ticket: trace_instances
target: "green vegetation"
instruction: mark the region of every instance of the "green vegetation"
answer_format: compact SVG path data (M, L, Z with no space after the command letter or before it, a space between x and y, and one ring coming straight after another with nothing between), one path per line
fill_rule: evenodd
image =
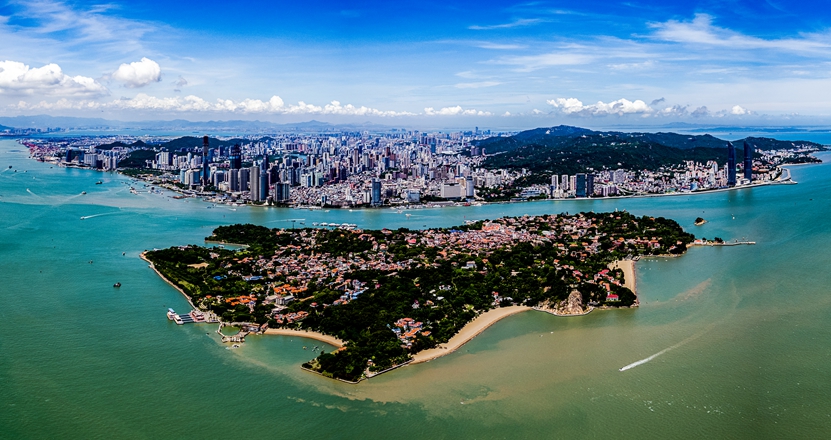
M212 310L228 322L253 322L278 327L311 329L346 340L345 349L323 354L304 366L328 376L354 381L363 377L367 371L380 371L408 360L412 354L447 341L477 315L492 308L515 304L555 309L576 289L585 305L618 307L632 305L637 297L623 285L623 271L607 269L611 261L642 255L681 254L694 238L675 222L665 218L637 217L625 212L512 218L478 222L454 228L413 231L406 229L391 230L301 229L293 230L271 229L254 225L219 226L208 240L248 245L240 250L186 246L148 252L147 256L165 277L183 289L200 308ZM411 318L412 328L396 327L405 318Z
M575 127L560 126L524 131L511 137L491 138L478 142L478 146L485 148L488 154L495 154L486 159L483 166L490 169L508 169L512 170L527 169L532 174L521 181L519 185L546 184L552 174L573 174L597 170L622 169L655 171L663 167L678 165L689 160L704 163L711 160L723 163L727 156L726 141L709 135L695 136L670 133L640 133L598 132ZM758 148L766 150L774 149L787 150L806 147L824 150L825 146L807 141L780 141L772 139L751 137L733 142L740 149L745 140Z

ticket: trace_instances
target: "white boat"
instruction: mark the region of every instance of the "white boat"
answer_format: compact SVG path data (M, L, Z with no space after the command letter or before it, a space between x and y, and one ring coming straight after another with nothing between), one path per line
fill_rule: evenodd
M167 314L168 319L170 320L174 320L174 316L175 318L177 316L175 312L172 308L169 308Z

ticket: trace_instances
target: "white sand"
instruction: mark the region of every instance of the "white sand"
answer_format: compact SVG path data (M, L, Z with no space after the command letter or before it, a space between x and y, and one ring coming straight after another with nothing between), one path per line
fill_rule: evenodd
M486 329L503 318L532 309L531 307L521 306L510 306L490 310L480 315L466 325L446 343L442 344L438 347L422 351L413 356L413 364L424 362L452 353Z

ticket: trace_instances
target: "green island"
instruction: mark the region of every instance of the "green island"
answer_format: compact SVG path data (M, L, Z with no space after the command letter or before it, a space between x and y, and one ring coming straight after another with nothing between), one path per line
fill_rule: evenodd
M260 328L307 330L338 338L345 344L334 352L320 354L302 367L330 377L354 382L411 361L416 353L442 345L478 316L492 309L523 306L560 315L584 314L594 309L637 306L637 296L627 285L623 271L614 263L651 255L683 254L695 238L672 220L660 217L638 217L625 212L549 215L476 221L457 227L420 230L364 230L353 227L334 228L273 229L249 224L218 227L206 241L243 245L240 249L191 245L148 251L143 255L163 277L183 291L195 307L216 314L223 323L243 323Z

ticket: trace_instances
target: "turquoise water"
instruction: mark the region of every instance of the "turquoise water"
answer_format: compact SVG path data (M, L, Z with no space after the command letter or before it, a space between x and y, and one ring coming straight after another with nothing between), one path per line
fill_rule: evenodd
M388 438L396 436L435 438L783 438L827 437L831 431L831 339L830 252L831 184L828 165L792 167L793 176L800 184L692 196L573 202L566 201L415 210L410 218L393 210L309 211L241 207L236 210L145 193L131 195L125 177L49 166L26 159L26 150L8 139L0 141L0 345L0 438L205 438L253 436L279 438ZM288 337L253 337L240 349L227 351L209 325L176 326L164 317L167 307L185 311L186 300L156 276L137 255L144 249L199 242L217 225L239 221L290 227L290 221L356 223L364 228L446 226L473 219L515 215L618 209L673 218L698 236L751 239L758 245L726 248L695 248L682 258L643 260L637 264L640 309L598 312L574 319L529 312L504 319L455 353L426 364L406 367L354 386L325 379L298 369L313 354L302 348L320 343ZM702 227L691 224L698 215L710 221ZM650 359L622 372L619 368Z

